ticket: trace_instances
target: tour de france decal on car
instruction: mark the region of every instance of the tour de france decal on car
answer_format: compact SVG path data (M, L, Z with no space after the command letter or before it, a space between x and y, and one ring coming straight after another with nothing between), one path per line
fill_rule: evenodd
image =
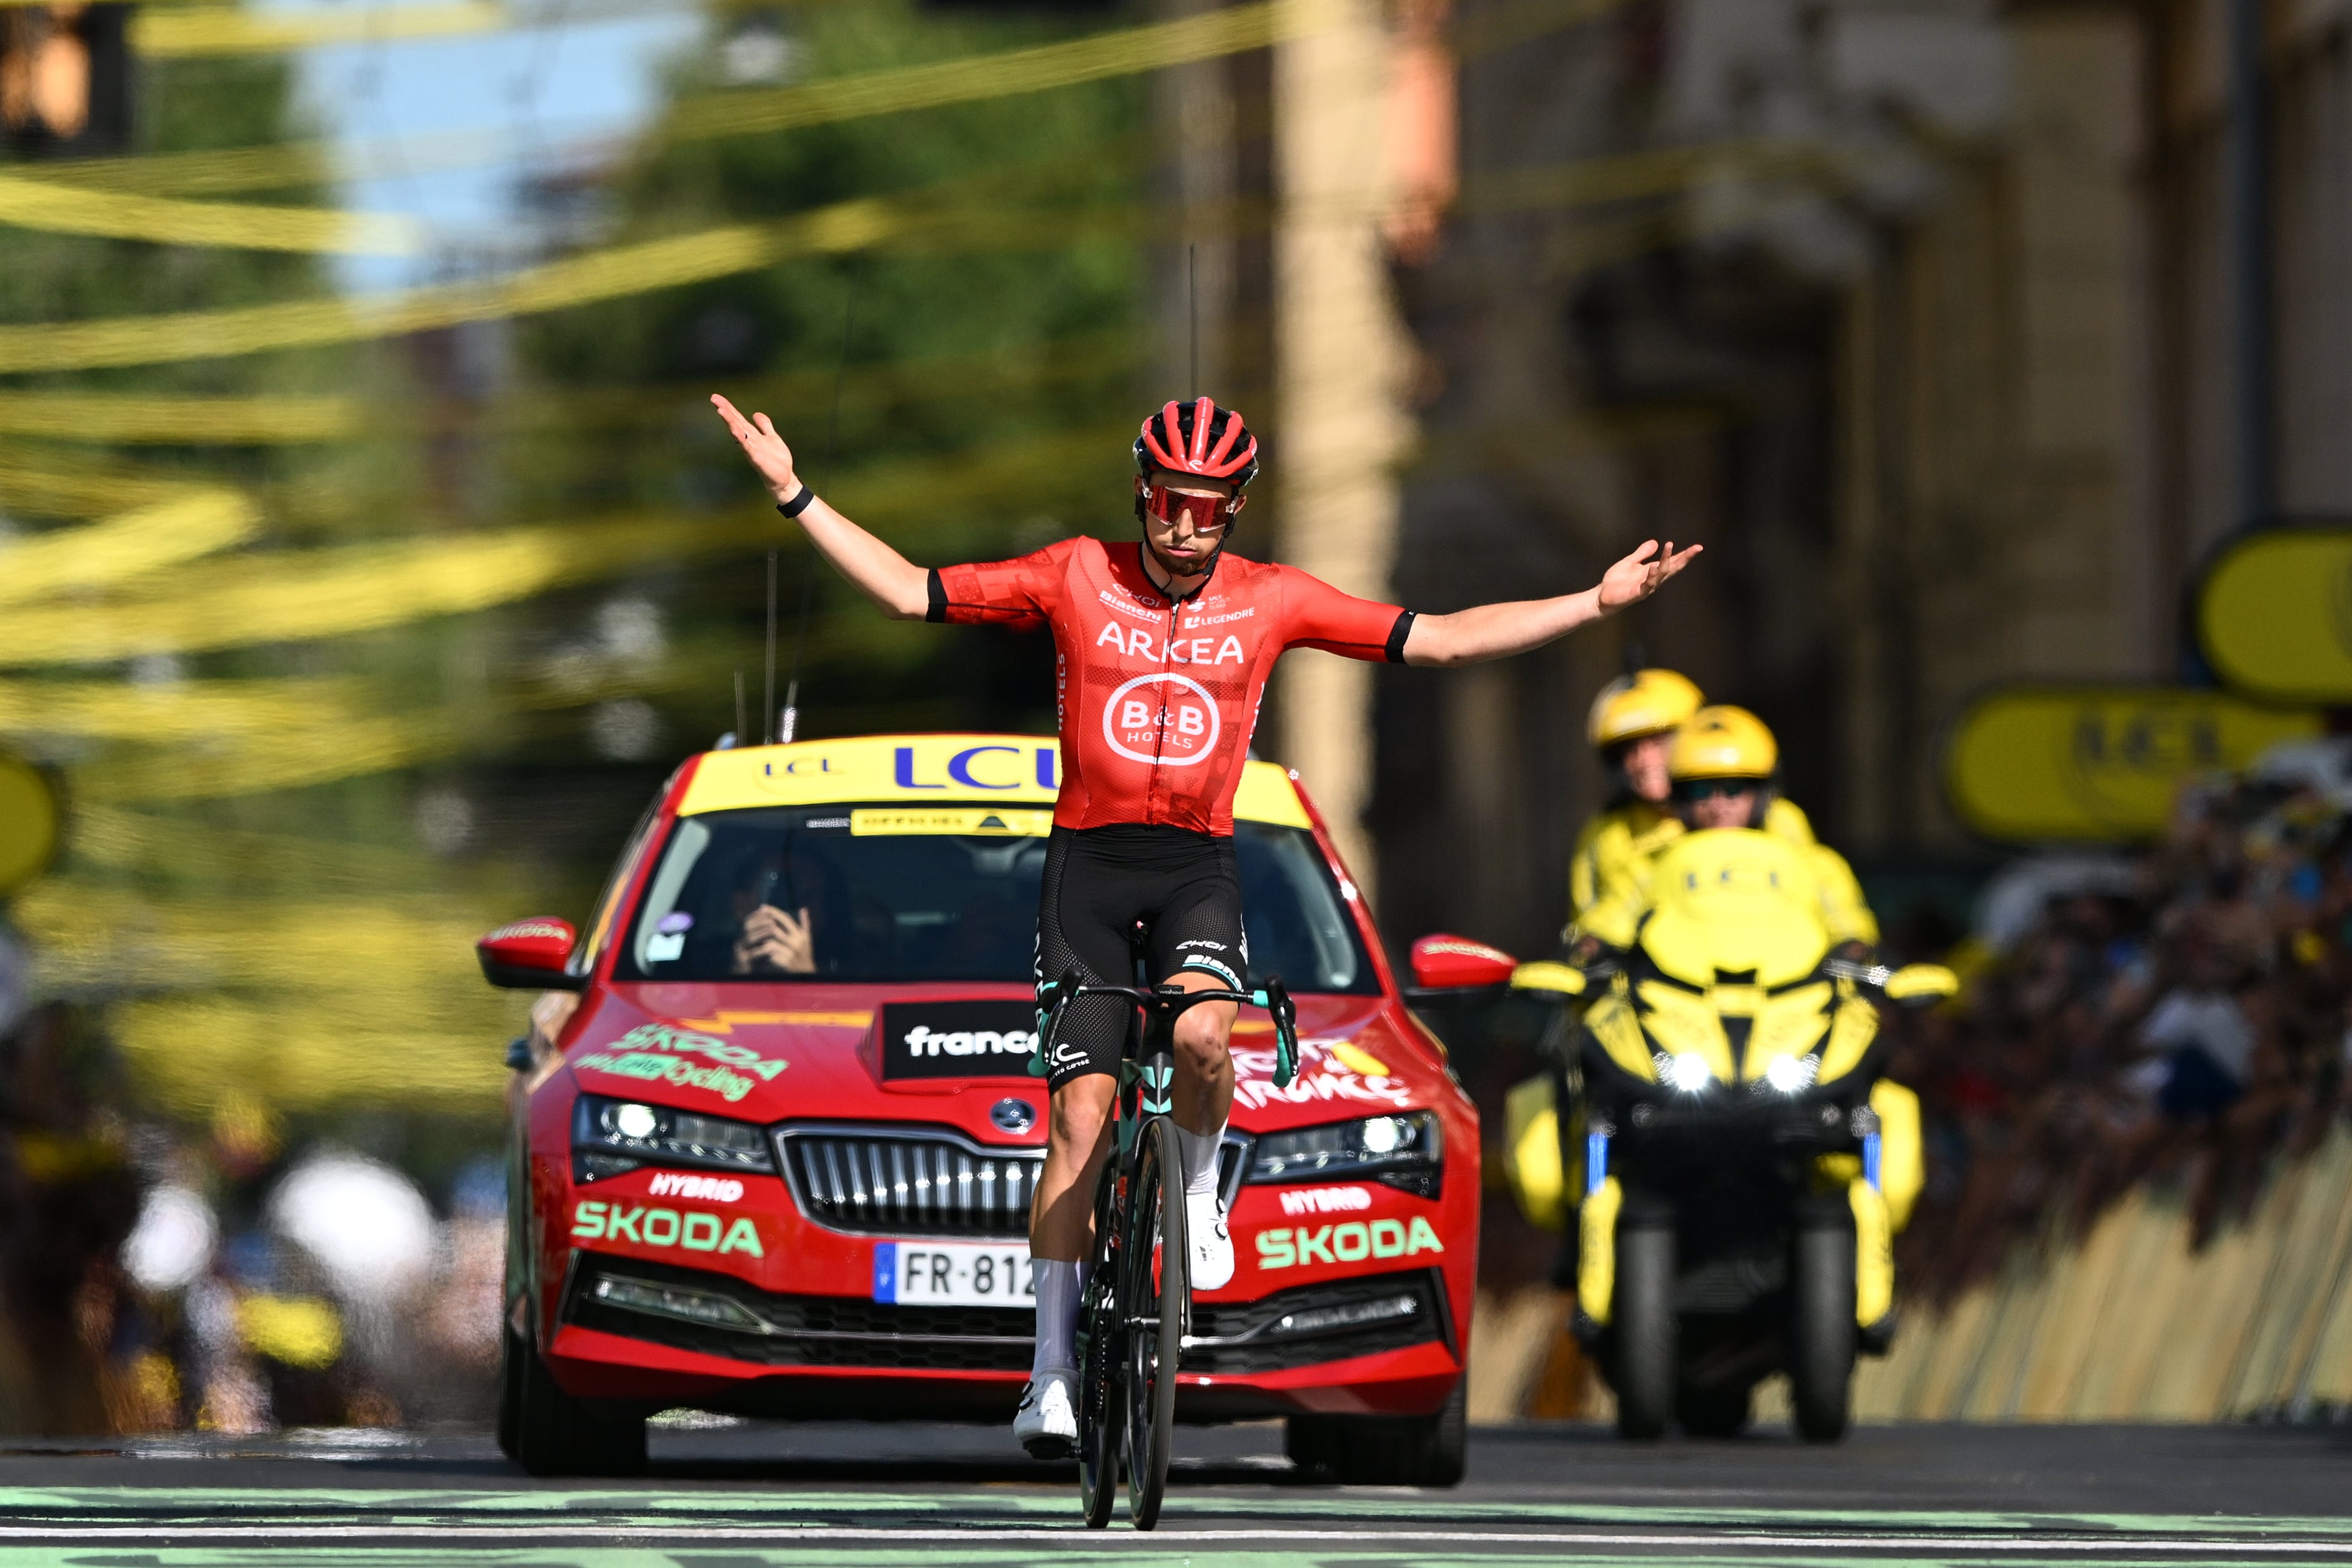
M1212 755L1222 727L1217 707L1204 687L1192 678L1171 672L1138 676L1115 689L1106 700L1103 721L1105 739L1116 752L1133 761L1167 766L1191 766Z
M740 1251L757 1258L765 1256L755 1225L748 1216L729 1217L706 1212L654 1207L618 1201L582 1200L576 1204L571 1235L580 1240L626 1241L643 1246L724 1255Z
M1407 1221L1390 1218L1261 1230L1256 1237L1257 1267L1265 1272L1320 1263L1332 1264L1411 1257L1423 1252L1444 1253L1445 1247L1428 1219L1417 1215Z
M1305 1104L1334 1100L1378 1105L1399 1110L1412 1109L1412 1092L1404 1081L1391 1075L1387 1064L1344 1038L1300 1038L1297 1075L1287 1089L1277 1089L1273 1082L1276 1054L1268 1026L1256 1026L1269 1037L1264 1049L1235 1037L1232 1044L1236 1102L1254 1111L1274 1103Z
M755 1085L749 1073L772 1081L787 1068L787 1062L764 1057L745 1045L656 1024L636 1026L603 1049L574 1058L574 1066L616 1077L710 1091L730 1103L740 1102ZM688 1059L696 1054L709 1059L707 1065Z

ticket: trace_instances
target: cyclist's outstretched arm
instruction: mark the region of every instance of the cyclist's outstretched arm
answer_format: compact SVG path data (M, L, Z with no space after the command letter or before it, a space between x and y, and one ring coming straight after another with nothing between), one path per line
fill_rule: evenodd
M1492 604L1446 615L1417 616L1403 645L1403 663L1420 666L1450 666L1506 657L1532 649L1646 598L1685 566L1704 547L1696 544L1677 553L1669 541L1662 547L1653 539L1613 565L1597 586L1576 594L1548 599Z
M893 619L923 619L928 608L928 571L907 561L896 549L834 510L821 499L814 500L796 519L814 545L839 572ZM714 394L711 402L780 506L801 489L791 451L763 412L746 419L725 396Z

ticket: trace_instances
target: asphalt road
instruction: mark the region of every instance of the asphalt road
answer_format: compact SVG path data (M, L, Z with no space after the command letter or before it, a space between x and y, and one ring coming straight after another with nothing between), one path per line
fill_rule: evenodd
M1188 1431L1160 1530L1086 1532L1076 1521L1074 1470L1026 1463L992 1430L934 1426L751 1425L656 1432L652 1474L634 1482L532 1482L506 1465L481 1434L332 1431L257 1438L171 1437L89 1445L20 1441L0 1448L0 1563L134 1568L224 1564L352 1568L457 1563L558 1568L755 1568L766 1564L1034 1563L1045 1559L1265 1565L1643 1561L1713 1564L2166 1564L2352 1563L2352 1427L1893 1427L1863 1429L1837 1448L1808 1448L1772 1432L1733 1442L1626 1447L1595 1427L1526 1426L1475 1434L1469 1482L1448 1492L1315 1487L1292 1476L1273 1426Z

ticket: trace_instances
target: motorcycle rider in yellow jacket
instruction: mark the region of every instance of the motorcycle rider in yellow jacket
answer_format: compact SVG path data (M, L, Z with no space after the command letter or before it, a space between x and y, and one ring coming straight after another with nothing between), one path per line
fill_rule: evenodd
M1688 829L1717 827L1759 827L1802 851L1815 880L1822 921L1835 943L1854 952L1876 946L1879 931L1850 866L1837 852L1819 843L1802 812L1774 791L1779 752L1774 735L1754 714L1734 705L1698 708L1677 724L1664 760L1666 805L1653 805L1645 796L1617 809L1629 830L1612 833L1606 813L1586 830L1591 847L1589 863L1583 843L1571 871L1571 895L1580 895L1580 876L1592 877L1591 900L1580 900L1567 938L1629 947L1652 900L1650 876L1659 855ZM1594 711L1596 734L1612 693L1605 690Z

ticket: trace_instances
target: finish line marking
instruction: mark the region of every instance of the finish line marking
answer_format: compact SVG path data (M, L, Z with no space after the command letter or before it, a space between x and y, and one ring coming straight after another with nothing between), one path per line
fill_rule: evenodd
M1716 1550L1804 1549L1856 1552L1939 1551L2019 1552L2309 1555L2352 1558L2352 1542L2119 1537L1974 1537L1962 1533L1927 1535L1794 1535L1529 1532L1421 1530L1169 1530L1109 1532L1067 1528L1000 1527L920 1532L843 1527L640 1527L521 1523L496 1529L475 1525L181 1525L148 1523L97 1526L0 1525L0 1539L62 1542L136 1540L165 1547L184 1541L295 1541L369 1539L388 1544L414 1541L488 1542L523 1539L636 1544L708 1542L798 1543L820 1541L888 1543L926 1541L939 1550L973 1543L1176 1542L1427 1543L1459 1546L1492 1544L1583 1547L1700 1548Z

